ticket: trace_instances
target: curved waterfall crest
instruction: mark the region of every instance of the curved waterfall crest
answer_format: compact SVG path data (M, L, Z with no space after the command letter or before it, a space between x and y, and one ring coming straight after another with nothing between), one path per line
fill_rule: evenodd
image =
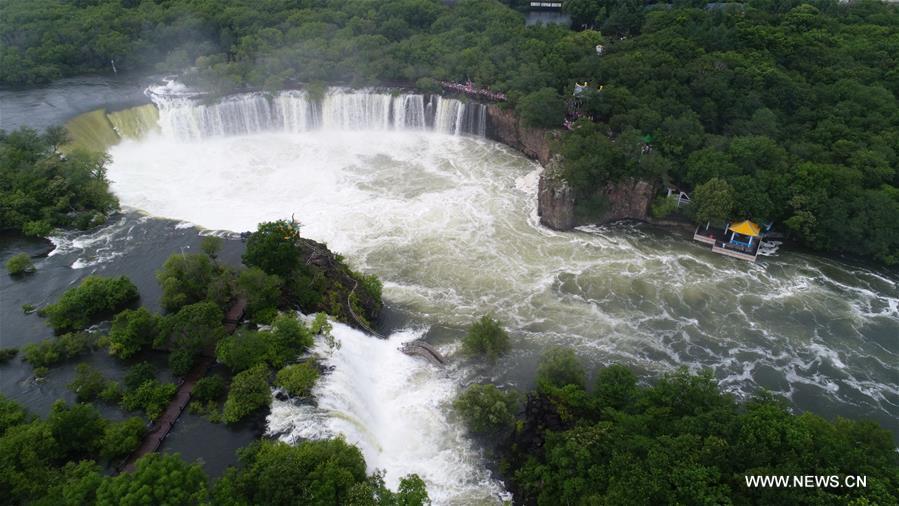
M393 93L376 89L355 90L338 87L329 88L321 100L315 100L304 90L287 90L271 95L260 92L254 92L231 95L211 103L207 103L185 92L171 93L169 87L147 89L147 94L158 108L160 129L165 137L182 140L192 140L210 137L271 132L297 133L318 129L349 130L429 130L452 135L472 135L482 137L486 135L486 105L433 95L409 93Z

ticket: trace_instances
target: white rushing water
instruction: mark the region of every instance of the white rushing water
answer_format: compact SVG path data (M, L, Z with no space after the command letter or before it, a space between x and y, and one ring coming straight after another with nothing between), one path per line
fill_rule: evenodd
M462 381L495 380L526 386L538 355L550 344L572 345L591 366L617 361L653 374L680 367L713 369L722 387L742 397L762 386L790 398L797 407L832 415L873 417L898 431L899 406L899 283L887 275L818 258L782 252L755 265L715 255L699 244L633 226L583 228L577 232L557 233L539 226L536 215L536 190L540 167L509 149L481 138L454 134L483 128L481 113L459 113L463 104L411 95L331 90L319 106L310 106L302 92L285 92L272 99L250 94L206 106L168 95L161 107L162 134L139 141L124 141L112 149L111 186L124 205L214 229L253 230L258 222L294 216L303 224L301 234L325 242L359 270L377 274L385 283L385 299L423 327L448 328L453 336L480 315L492 311L510 328L513 349L490 370L456 357L449 372L400 354L397 343L418 333L402 332L384 343L341 329L344 346L329 362L337 368L318 388L319 411L276 402L270 424L285 439L339 433L361 446L371 467L384 468L392 481L409 472L421 473L442 503L467 503L476 489L493 498L498 489L451 418L447 403ZM452 343L437 344L451 353Z
M455 135L468 134L484 136L486 132L486 106L478 103L465 103L459 100L433 96L405 93L395 94L374 90L329 89L321 101L310 100L306 92L297 90L282 91L272 96L262 93L248 93L235 95L207 104L199 97L193 96L179 88L180 93L173 93L171 87L153 89L149 95L160 111L160 125L164 136L170 139L191 140L232 135L241 135L268 132L304 132L316 129L341 130L425 130L430 128L438 132Z
M324 364L335 368L319 380L313 392L318 400L317 406L297 405L290 401L274 400L268 420L269 432L288 442L342 436L363 450L370 473L378 469L385 470L385 483L395 490L401 477L416 472L427 482L430 496L436 504L481 504L494 502L505 496L502 487L482 466L481 458L458 424L450 423L443 414L458 392L458 385L438 368L426 362L398 352L399 345L422 336L424 330L402 330L384 340L376 339L336 322L333 333L343 346L332 353L322 342L318 343L315 353Z

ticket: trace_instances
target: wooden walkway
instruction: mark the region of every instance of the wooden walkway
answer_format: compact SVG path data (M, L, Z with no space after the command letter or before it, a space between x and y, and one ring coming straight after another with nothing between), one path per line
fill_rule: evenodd
M141 444L129 457L125 462L123 468L123 472L132 472L135 468L135 462L144 455L157 451L191 400L191 393L197 382L206 375L207 371L214 364L214 344L205 350L195 365L181 381L175 395L161 416L154 421L152 429L145 435ZM228 334L233 333L236 329L248 303L245 297L241 297L234 302L225 317L224 326Z

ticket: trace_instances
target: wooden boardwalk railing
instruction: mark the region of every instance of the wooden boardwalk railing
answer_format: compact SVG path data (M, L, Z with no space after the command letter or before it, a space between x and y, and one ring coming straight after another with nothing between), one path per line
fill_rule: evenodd
M161 416L154 421L152 429L145 435L141 445L128 457L123 466L123 472L132 472L135 468L135 462L144 455L157 451L189 403L192 391L198 381L205 376L208 370L214 364L214 349L207 349L194 366L182 380L179 385L175 395ZM233 333L236 329L248 303L245 297L239 297L232 305L224 318L224 326L228 334Z

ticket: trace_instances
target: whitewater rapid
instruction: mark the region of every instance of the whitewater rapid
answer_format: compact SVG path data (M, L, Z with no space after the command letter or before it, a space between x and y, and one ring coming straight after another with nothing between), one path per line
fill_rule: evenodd
M334 369L320 378L313 392L318 404L299 404L292 401L273 400L268 422L268 433L288 442L342 436L363 451L369 471L385 470L385 483L395 490L403 476L416 472L427 482L429 495L436 504L456 504L460 505L494 503L507 496L502 485L485 469L480 455L466 436L460 424L450 422L445 414L459 390L458 384L439 368L425 361L398 352L402 343L421 337L426 329L407 329L396 332L384 341L335 322L333 334L341 343L341 347L333 352L319 339L313 353L322 364Z
M303 107L286 116L276 101L253 104L256 96L244 96L226 109L200 111L187 102L170 111L160 109L160 132L138 141L125 140L111 149L110 180L123 205L208 228L235 231L254 230L258 222L293 217L302 223L301 233L346 256L354 268L381 277L386 302L422 328L455 365L445 372L399 353L398 343L423 331L404 331L384 342L343 332L344 347L329 362L336 370L320 384L318 411L275 401L269 428L286 439L340 433L361 446L370 466L383 468L392 482L410 471L421 474L443 503L464 503L474 489L496 499L500 485L491 479L452 417L448 404L459 385L472 381L495 381L528 388L539 355L551 344L573 347L590 368L618 361L651 376L683 366L695 371L710 367L723 388L742 398L763 387L790 398L795 407L829 415L874 418L899 433L899 282L890 274L788 251L752 264L715 255L701 245L640 226L587 227L565 234L540 227L536 214L536 190L541 167L508 148L485 139L436 129L437 112L426 112L425 128L418 128L419 99L375 96L325 100L321 109ZM510 329L513 349L491 368L453 354L454 344L470 321L491 311ZM317 123L310 129L285 128L283 118L299 118L300 112L350 119ZM282 118L248 134L233 134L273 110L270 118Z

